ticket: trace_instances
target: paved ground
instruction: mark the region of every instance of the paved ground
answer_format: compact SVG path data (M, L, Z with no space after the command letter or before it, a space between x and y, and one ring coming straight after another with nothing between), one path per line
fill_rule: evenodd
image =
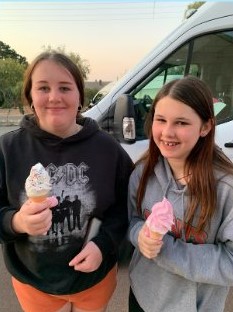
M4 109L0 109L0 125L3 126L8 126L15 125L19 124L20 120L21 120L23 115L21 115L18 109L10 109L12 110Z
M18 126L1 126L0 124L0 135L1 135L7 132L14 130L18 128Z

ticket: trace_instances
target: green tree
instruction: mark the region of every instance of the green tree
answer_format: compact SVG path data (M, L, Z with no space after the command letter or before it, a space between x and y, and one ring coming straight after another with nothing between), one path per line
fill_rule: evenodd
M26 64L27 66L27 62L26 58L20 55L13 49L8 45L0 41L0 59L4 60L9 58L14 60L21 64Z
M19 64L18 60L7 58L5 59L0 59L0 83L1 103L3 108L16 108L18 107L22 112L21 96L21 92L23 77L24 72L26 68L26 64L20 63Z
M1 41L0 42L0 106L4 108L8 108L9 109L18 107L20 111L23 112L23 108L21 102L21 93L23 77L24 72L27 65L28 64L26 58L17 53L17 52L8 45Z
M202 6L205 2L194 2L188 5L186 11L185 9L184 18L187 18L187 16L191 16L198 8Z
M87 80L88 75L90 72L90 66L87 60L86 59L82 59L79 54L72 52L66 53L65 47L64 46L62 47L52 48L49 44L46 48L46 46L43 46L43 50L47 52L56 51L62 53L66 55L77 65L78 65L82 73L84 79Z
M202 2L195 2L188 5L187 9L197 9L205 3L206 2L200 1Z

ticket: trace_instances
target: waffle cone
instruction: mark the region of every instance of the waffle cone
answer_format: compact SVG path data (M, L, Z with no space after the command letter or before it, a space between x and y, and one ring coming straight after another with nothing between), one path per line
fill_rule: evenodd
M150 229L150 238L156 239L159 240L157 239L162 239L164 235L157 232L151 231Z
M44 201L47 197L47 195L42 195L44 196L30 197L30 199L32 202L36 202L39 203Z

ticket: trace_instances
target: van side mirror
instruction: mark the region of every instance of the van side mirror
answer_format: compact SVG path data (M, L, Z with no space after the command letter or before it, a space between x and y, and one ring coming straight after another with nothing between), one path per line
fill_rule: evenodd
M114 122L113 126L114 136L119 142L130 143L134 143L136 140L135 118L135 113L134 108L133 99L130 95L124 94L120 96L119 97L116 102L114 116Z

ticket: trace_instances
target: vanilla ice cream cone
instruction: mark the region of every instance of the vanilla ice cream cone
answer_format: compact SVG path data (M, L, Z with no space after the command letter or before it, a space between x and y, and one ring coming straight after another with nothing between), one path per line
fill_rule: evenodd
M50 182L50 177L48 173L42 165L41 163L38 163L32 167L29 175L26 180L25 184L25 188L28 199L29 198L34 202L41 202L45 200L50 194L52 187L51 183Z

